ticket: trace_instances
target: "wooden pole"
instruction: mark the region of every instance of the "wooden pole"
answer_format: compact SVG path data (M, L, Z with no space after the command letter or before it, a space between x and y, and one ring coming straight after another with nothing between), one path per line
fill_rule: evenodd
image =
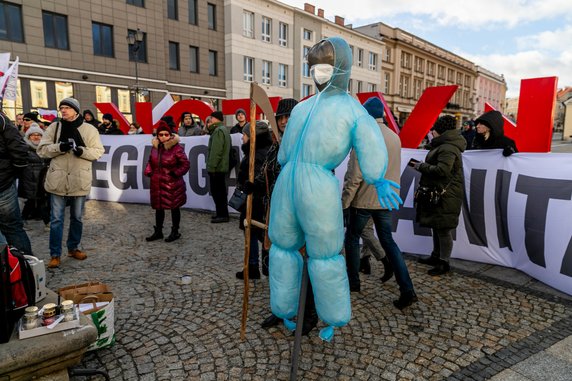
M249 292L249 276L248 278L250 248L251 228L253 194L251 192L247 198L246 212L245 241L244 261L243 270L244 285L243 302L242 314L241 335L241 340L245 339L247 315L248 314ZM250 97L251 101L250 106L250 139L249 162L249 173L248 182L254 183L255 150L256 138L256 104L253 99L253 87L256 83L251 83L251 90Z

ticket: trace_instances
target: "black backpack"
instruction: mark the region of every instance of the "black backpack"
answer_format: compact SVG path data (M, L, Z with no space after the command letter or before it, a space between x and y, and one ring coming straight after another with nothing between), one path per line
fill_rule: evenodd
M0 251L0 343L8 342L11 336L15 324L23 315L26 307L35 305L36 287L35 279L32 268L22 253L17 249L3 244ZM11 279L11 274L13 278L20 278L12 282Z

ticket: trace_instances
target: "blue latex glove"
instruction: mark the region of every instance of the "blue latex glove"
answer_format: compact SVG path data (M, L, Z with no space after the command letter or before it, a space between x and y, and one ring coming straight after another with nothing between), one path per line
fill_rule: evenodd
M403 204L403 202L399 195L393 188L400 189L400 185L390 180L382 179L374 184L376 188L380 205L384 208L389 210L398 209L400 204Z

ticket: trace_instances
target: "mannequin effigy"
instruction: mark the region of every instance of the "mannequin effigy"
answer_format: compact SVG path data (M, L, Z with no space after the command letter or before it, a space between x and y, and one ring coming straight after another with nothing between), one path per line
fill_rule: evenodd
M347 43L339 37L333 37L319 42L310 49L307 57L312 77L319 91L316 95L297 105L292 111L281 145L278 157L282 170L277 180L272 196L269 229L269 236L273 244L270 253L270 271L271 307L274 314L283 319L287 325L297 312L303 261L298 251L305 245L308 258L308 269L318 315L328 326L320 331L320 338L329 341L333 336L333 327L341 327L348 323L351 317L350 293L344 257L339 254L343 245L344 231L339 184L332 172L345 158L351 149L355 149L365 181L375 185L381 205L390 209L399 207L401 200L394 189L399 189L399 185L383 178L387 167L387 152L382 135L376 122L359 103L347 93L352 62L351 51Z

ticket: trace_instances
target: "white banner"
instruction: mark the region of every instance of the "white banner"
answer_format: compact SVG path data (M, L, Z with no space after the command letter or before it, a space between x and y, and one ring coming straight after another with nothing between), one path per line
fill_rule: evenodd
M506 158L498 151L470 151L463 154L466 191L466 201L463 207L453 249L452 257L516 268L572 296L572 169L572 154L551 154L519 153ZM149 203L149 180L143 173L151 147L151 135L132 135L128 136L101 136L106 152L100 160L94 163L93 186L90 197L95 199L122 202ZM423 161L427 152L423 150L402 149L401 196L405 204L394 215L394 238L403 252L429 254L432 248L431 231L415 224L415 211L413 205L413 194L420 177L419 173L406 165L411 157ZM186 208L214 210L214 204L208 192L208 176L205 166L208 136L181 138L192 167L185 177L187 185L187 199ZM346 166L345 162L336 169L341 189ZM233 170L229 179L229 198L236 181L236 175ZM239 134L233 134L233 147L238 150L241 144Z

